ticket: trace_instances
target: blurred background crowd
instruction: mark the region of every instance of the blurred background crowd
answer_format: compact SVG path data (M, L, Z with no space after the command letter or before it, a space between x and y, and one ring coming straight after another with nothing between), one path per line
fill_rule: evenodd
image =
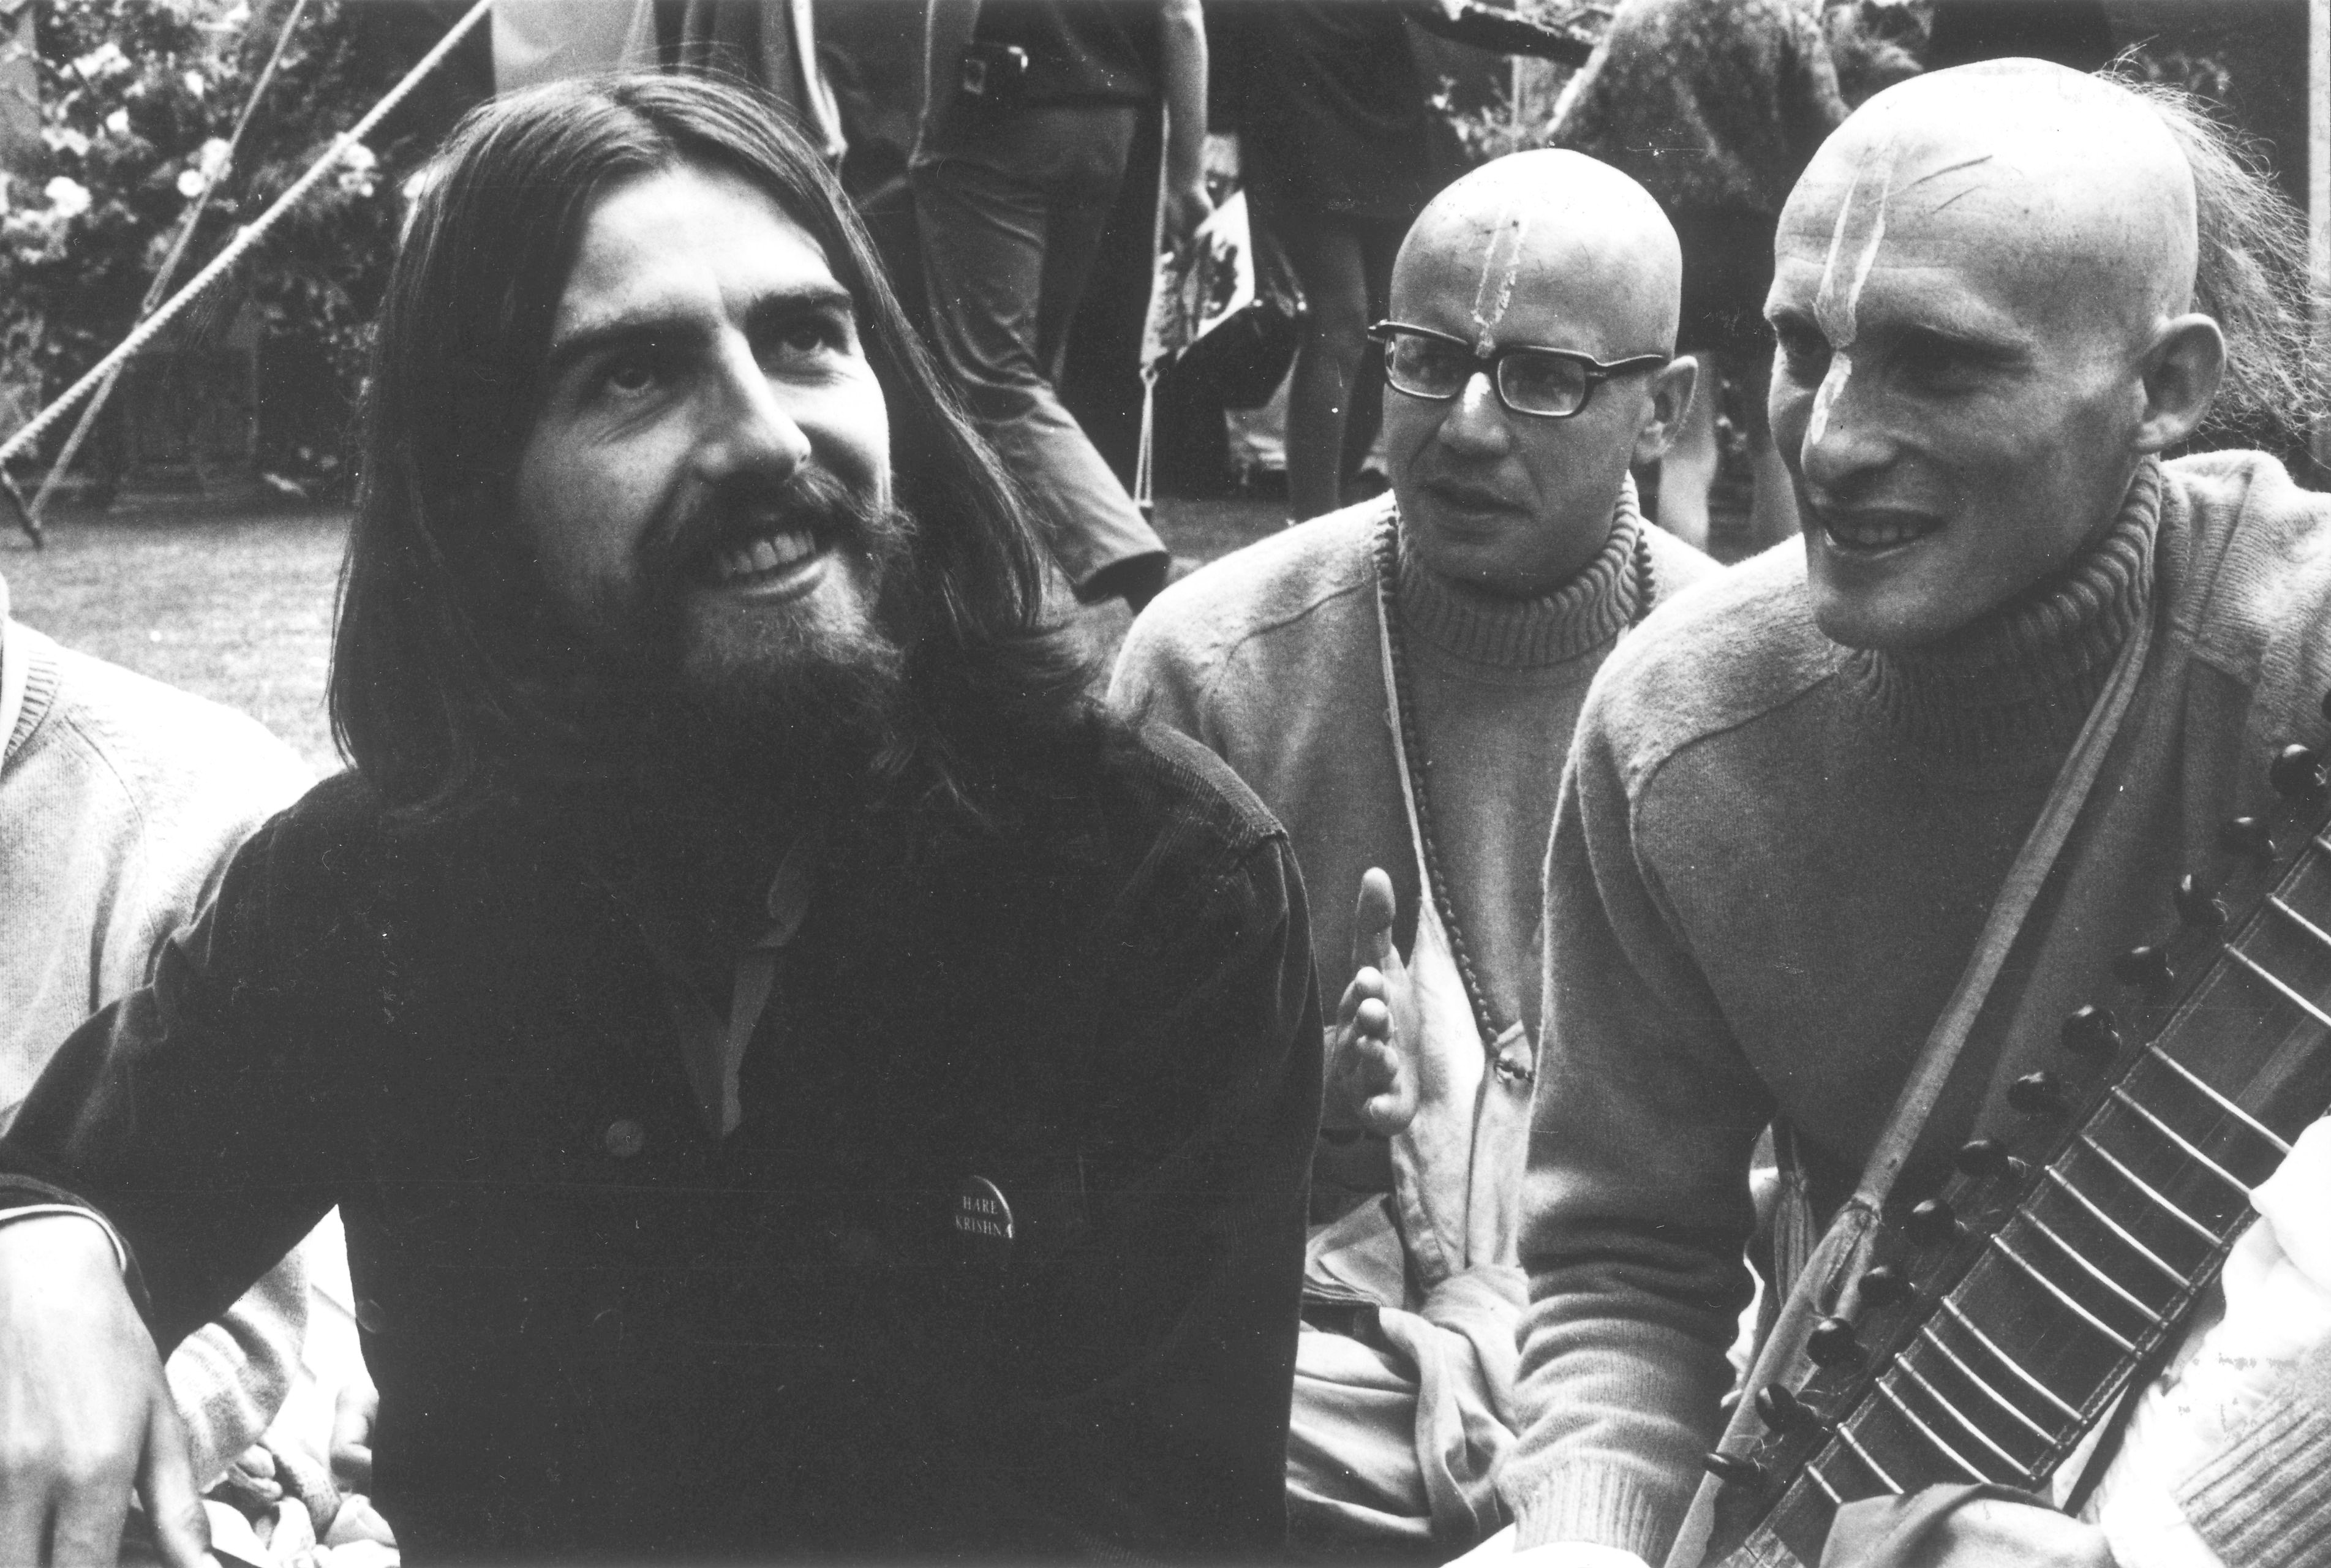
M2197 90L2248 132L2294 199L2306 201L2307 0L508 0L244 266L137 362L68 458L53 438L19 477L43 501L150 515L345 499L347 421L363 371L364 337L414 177L441 134L496 88L628 64L731 71L766 85L823 144L946 367L1051 526L1055 552L1082 600L1144 603L1173 568L1145 509L1149 489L1171 497L1260 496L1300 519L1382 488L1373 445L1381 374L1366 342L1399 237L1430 195L1472 164L1526 147L1570 146L1624 167L1670 210L1688 256L1683 342L1715 368L1677 451L1639 482L1660 523L1730 559L1793 531L1793 509L1762 423L1765 292L1774 213L1813 146L1852 105L1915 71L1989 56L2027 53L2091 70L2130 50L2139 72ZM0 0L0 432L14 427L116 343L150 303L157 271L186 276L278 194L466 8L453 0ZM1200 351L1151 353L1153 475L1143 484L1144 337L1160 249L1191 256L1244 245L1251 284Z

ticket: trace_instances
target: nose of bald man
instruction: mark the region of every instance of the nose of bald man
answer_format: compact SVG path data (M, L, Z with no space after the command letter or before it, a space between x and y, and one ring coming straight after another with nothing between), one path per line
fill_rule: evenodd
M1822 383L1808 394L1775 378L1774 402L1792 405L1774 410L1774 425L1787 452L1791 435L1803 427L1794 442L1796 464L1817 505L1843 501L1887 464L1895 448L1888 436L1879 393L1865 375L1857 385L1851 353L1835 354Z
M1508 412L1504 408L1488 372L1477 370L1448 408L1435 433L1439 442L1466 456L1493 456L1509 450L1513 443Z

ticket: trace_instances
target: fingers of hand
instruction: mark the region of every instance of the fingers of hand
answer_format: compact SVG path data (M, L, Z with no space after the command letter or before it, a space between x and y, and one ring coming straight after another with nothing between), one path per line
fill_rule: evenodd
M109 1446L90 1430L62 1431L53 1428L45 1432L11 1432L0 1438L0 1471L6 1478L0 1489L0 1562L110 1566L117 1561L136 1468L136 1450L128 1445Z
M1366 1049L1378 1059L1370 1065L1376 1073L1370 1087L1373 1090L1362 1103L1359 1115L1363 1126L1377 1136L1391 1137L1405 1130L1414 1118L1419 1102L1415 1078L1389 1049L1373 1045Z
M119 1559L129 1498L133 1469L126 1463L114 1468L100 1464L76 1477L61 1474L54 1501L54 1520L48 1556L35 1560L63 1568L112 1568Z
M1354 932L1354 965L1367 966L1388 972L1397 963L1391 935L1396 914L1396 898L1390 876L1381 869L1371 868L1363 877L1356 905Z
M353 1382L341 1389L338 1401L329 1457L335 1478L350 1490L368 1490L372 1467L370 1441L378 1403L377 1392L366 1382Z
M1390 997L1389 984L1384 974L1374 966L1362 966L1355 974L1346 989L1338 1005L1337 1021L1339 1027L1350 1028L1362 1009L1374 1003L1381 1012Z
M138 1472L138 1490L152 1521L164 1560L174 1568L199 1568L210 1561L208 1522L194 1477L186 1430L157 1376L145 1448Z
M168 1401L150 1335L128 1300L103 1230L75 1215L27 1219L0 1229L0 1563L114 1563L154 1405Z

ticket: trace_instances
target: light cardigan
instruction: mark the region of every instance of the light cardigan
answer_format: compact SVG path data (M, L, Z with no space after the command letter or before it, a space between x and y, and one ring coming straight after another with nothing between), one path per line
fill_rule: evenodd
M1391 874L1401 910L1395 934L1404 952L1413 937L1420 895L1386 710L1378 639L1375 544L1394 507L1389 495L1291 527L1214 562L1164 592L1133 625L1118 660L1109 694L1114 704L1182 730L1221 755L1288 827L1307 886L1323 1005L1331 1012L1350 978L1354 903L1363 871L1376 866ZM1545 597L1501 600L1441 580L1403 552L1397 593L1445 879L1488 992L1496 1027L1538 1021L1540 868L1558 771L1590 679L1639 612L1634 544L1646 538L1659 603L1720 570L1692 546L1642 523L1630 480L1619 499L1608 543L1575 577Z
M1827 1204L1841 1197L1968 953L1998 884L2136 615L2155 617L2153 649L2120 736L1897 1191L1925 1192L1969 1134L2021 1128L2003 1102L2007 1084L2052 1059L2060 1020L2107 984L2110 956L2174 927L2171 890L2187 870L2213 883L2224 869L2220 824L2271 799L2264 763L2287 740L2325 744L2319 701L2331 682L2331 500L2300 489L2260 453L2219 453L2143 470L2114 527L2047 590L1912 655L1856 652L1828 641L1812 622L1798 541L1750 562L1622 644L1590 695L1558 807L1547 871L1548 991L1521 1255L1531 1279L1521 1371L1528 1430L1500 1480L1527 1544L1578 1538L1660 1559L1699 1478L1731 1371L1723 1355L1745 1297L1750 1145L1775 1114L1790 1120ZM2235 1525L2269 1547L2241 1563L2288 1564L2299 1529L2260 1489L2273 1457L2256 1453L2195 1479L2188 1514L2206 1540ZM2277 1480L2321 1509L2326 1486L2320 1388L2294 1389L2269 1449L2315 1469Z
M310 776L296 755L251 718L70 650L8 617L5 583L0 580L0 1126L12 1117L51 1053L90 1012L144 983L157 947L209 897L231 851L264 819L304 793ZM206 1487L269 1426L299 1367L309 1303L305 1255L295 1250L274 1273L172 1354L166 1372L192 1437L198 1480Z
M1306 884L1323 1006L1331 1012L1350 977L1354 899L1364 870L1378 866L1393 877L1400 907L1399 946L1410 949L1421 896L1384 695L1375 550L1394 507L1388 496L1298 526L1219 560L1163 593L1133 626L1116 666L1112 700L1197 738L1228 762L1287 827ZM1539 874L1560 765L1592 677L1641 610L1637 541L1651 553L1655 599L1663 603L1719 570L1697 550L1642 523L1629 484L1618 499L1607 543L1575 577L1545 596L1508 600L1460 589L1403 554L1395 590L1444 877L1498 1030L1538 1023ZM1335 1232L1375 1260L1375 1323L1389 1349L1307 1327L1299 1354L1289 1461L1294 1539L1313 1553L1460 1550L1503 1521L1489 1477L1510 1440L1519 1277L1509 1262L1473 1262L1445 1279L1403 1250L1387 1224L1365 1243L1351 1240L1376 1211L1353 1207L1394 1186L1384 1140L1319 1144L1313 1165L1314 1220L1350 1216ZM1462 1190L1440 1202L1462 1213Z

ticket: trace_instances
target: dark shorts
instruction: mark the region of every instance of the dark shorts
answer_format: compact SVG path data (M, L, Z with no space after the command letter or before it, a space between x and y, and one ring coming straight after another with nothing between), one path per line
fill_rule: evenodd
M1774 275L1774 218L1740 212L1671 214L1682 252L1682 284L1678 352L1717 351L1754 357L1769 353L1771 339L1762 314Z

